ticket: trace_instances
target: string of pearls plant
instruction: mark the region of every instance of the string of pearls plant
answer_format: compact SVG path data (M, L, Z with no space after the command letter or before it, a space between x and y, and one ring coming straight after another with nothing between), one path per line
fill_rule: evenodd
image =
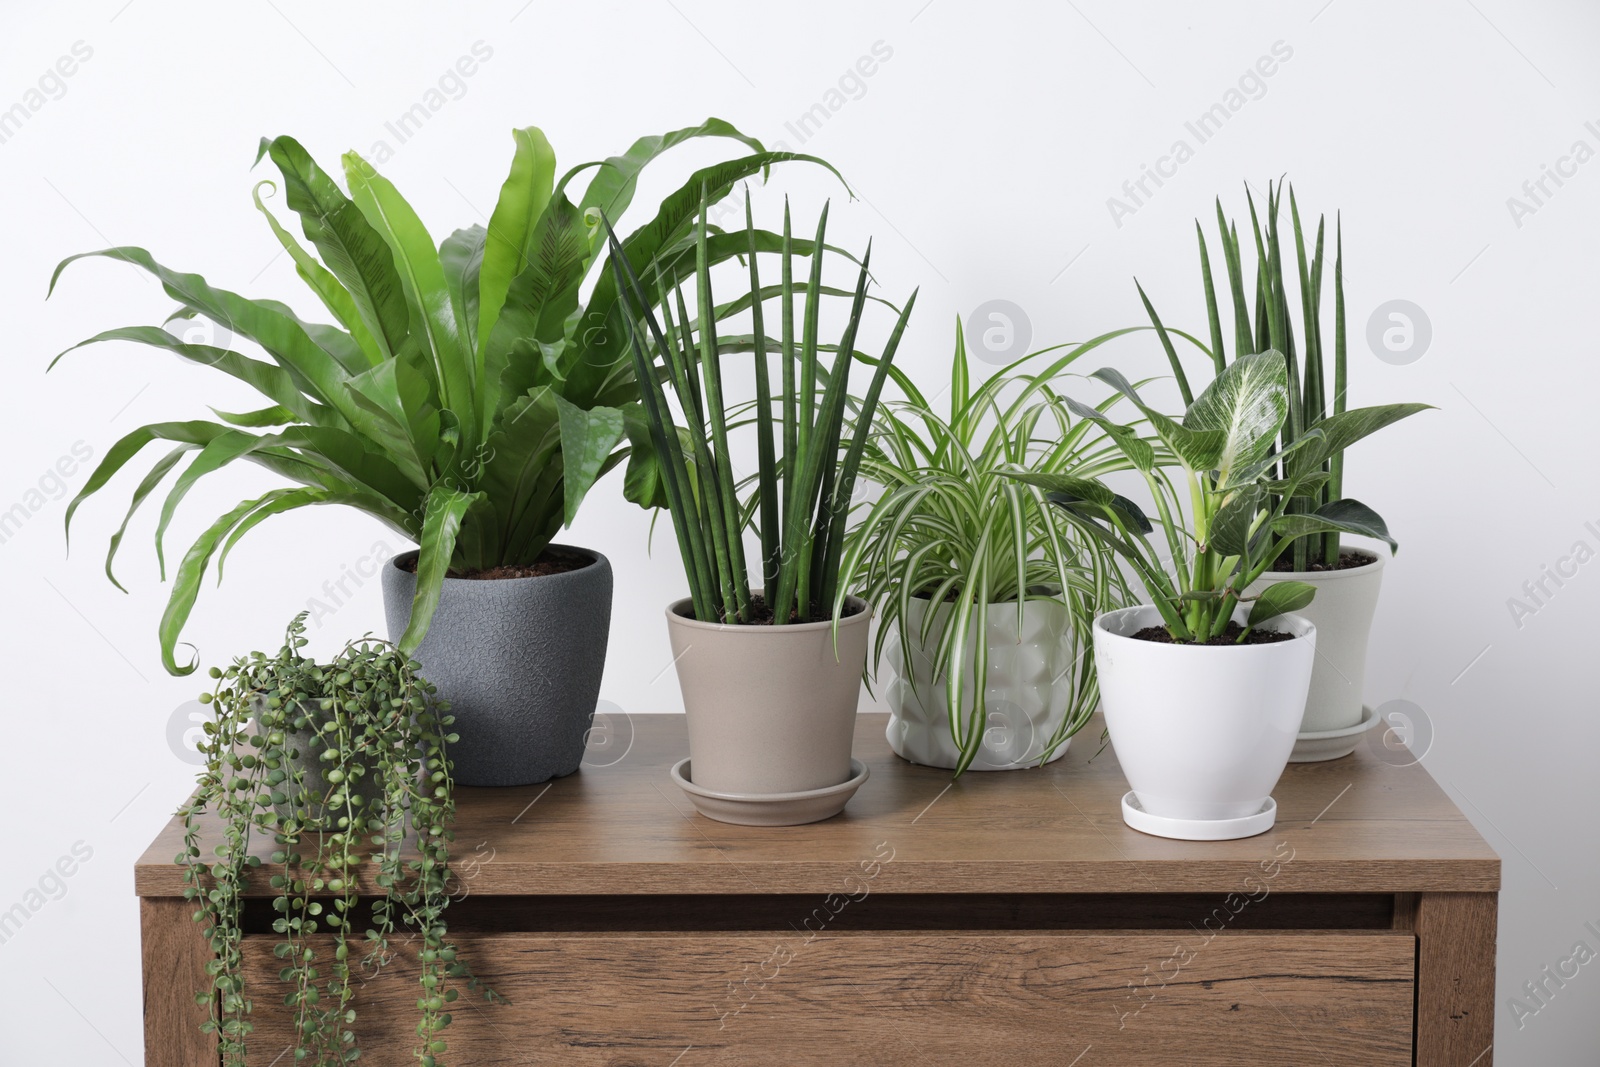
M354 1001L359 971L377 972L392 959L391 942L401 928L411 931L420 967L416 1058L426 1067L438 1067L448 1044L442 1037L461 984L490 1000L500 999L471 973L446 935L454 797L445 745L457 739L446 732L453 720L413 661L388 642L369 637L347 644L328 666L304 656L305 613L289 623L283 648L271 658L259 651L211 673L216 688L200 698L215 712L199 748L207 760L195 797L179 812L184 818L185 897L198 905L194 918L205 926L214 958L208 966L213 985L195 996L211 1013L203 1029L217 1034L224 1067L246 1067L252 991L245 989L242 916L248 882L267 867L285 1002L293 1011L296 1064L345 1064L358 1060ZM364 936L356 934L362 877L371 906ZM203 829L208 811L222 824L218 840ZM267 835L274 843L265 863L257 842Z

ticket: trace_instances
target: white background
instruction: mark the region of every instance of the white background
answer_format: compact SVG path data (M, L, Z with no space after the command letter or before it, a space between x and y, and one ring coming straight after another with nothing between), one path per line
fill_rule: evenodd
M509 162L513 126L541 125L566 165L621 152L636 137L722 116L759 138L824 155L843 169L859 200L794 165L774 178L806 219L831 195L837 236L856 246L876 236L875 272L892 298L923 287L903 364L932 390L946 378L953 320L992 298L1016 302L1040 346L1141 322L1135 272L1171 322L1203 328L1192 226L1219 193L1243 217L1242 184L1289 174L1307 211L1344 212L1354 403L1421 400L1438 406L1353 452L1346 487L1387 516L1404 547L1388 572L1368 680L1368 702L1412 701L1432 731L1425 764L1504 859L1495 1062L1507 1065L1592 1065L1600 1042L1600 963L1587 966L1520 1028L1507 1001L1600 924L1600 866L1595 847L1599 561L1584 565L1518 626L1507 603L1582 540L1597 550L1594 295L1600 287L1600 162L1588 162L1519 221L1506 203L1581 140L1598 150L1600 11L1582 4L1462 0L1401 5L1354 0L1198 5L920 1L756 5L702 1L341 5L282 0L230 4L100 0L75 5L8 5L0 48L0 110L20 102L78 41L93 51L0 146L0 270L7 376L0 511L22 502L30 517L3 545L6 811L0 910L18 902L77 841L94 854L0 951L8 1028L3 1063L138 1063L141 1043L134 859L188 791L193 773L168 740L172 715L200 686L161 672L155 630L165 595L150 548L153 511L130 529L115 591L100 564L136 475L81 509L72 557L64 558L62 512L88 471L50 475L79 441L97 458L136 424L251 404L221 376L130 345L88 349L44 376L53 354L102 328L161 321L173 303L128 265L83 263L46 304L49 269L68 253L128 242L227 288L312 306L249 200L257 137L291 132L332 171L340 152L387 141L396 154L384 167L438 236L485 218ZM287 618L393 535L352 512L320 508L272 521L242 544L219 591L209 583L187 632L206 664L275 643ZM604 698L632 712L679 709L660 610L683 586L669 536L647 557L648 516L622 501L615 480L599 485L567 539L607 553L618 584ZM1364 342L1369 315L1394 298L1415 302L1432 324L1430 348L1406 366L1380 362ZM213 480L186 500L168 542L171 559L223 508L272 484L254 467ZM403 145L385 130L481 40L493 56ZM1211 139L1202 145L1185 129L1278 42L1293 52ZM1118 225L1106 203L1182 137L1195 155ZM366 582L315 630L319 649L383 624L377 581ZM677 149L640 188L633 225L697 165L732 151L715 145ZM871 77L827 95L876 42L892 52ZM786 126L818 103L839 105L803 145ZM1119 366L1159 371L1152 341L1118 349Z

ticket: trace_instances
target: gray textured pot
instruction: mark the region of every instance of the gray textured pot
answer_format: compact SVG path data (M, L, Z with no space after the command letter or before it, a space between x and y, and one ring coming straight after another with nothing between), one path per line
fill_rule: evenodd
M866 604L852 597L849 602L860 610L840 622L836 656L830 620L785 626L705 624L692 618L692 601L684 598L667 609L668 628L687 717L693 784L726 795L785 794L834 787L852 778L851 751L871 616Z
M460 740L449 749L456 784L467 786L513 786L537 783L574 772L580 764L598 698L607 647L612 599L612 573L608 560L597 551L554 544L552 548L591 557L594 562L577 571L527 578L491 580L446 579L432 624L416 655L424 675L449 703ZM409 623L416 576L397 565L417 555L414 551L393 557L383 570L384 605L390 638L397 641Z

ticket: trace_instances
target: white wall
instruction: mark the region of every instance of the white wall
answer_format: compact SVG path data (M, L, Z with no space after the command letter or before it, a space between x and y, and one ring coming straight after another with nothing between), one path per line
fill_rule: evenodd
M1600 150L1599 11L1577 3L1450 2L1398 5L1359 0L1207 5L931 0L758 6L731 2L531 3L341 5L284 0L244 5L98 0L91 4L10 6L0 44L0 106L42 104L0 144L0 267L8 376L0 511L23 502L31 517L2 544L9 830L0 864L0 910L20 900L77 841L93 855L0 951L7 1010L30 1021L7 1037L6 1062L136 1063L140 1047L136 908L129 866L189 788L192 771L169 742L171 716L200 686L161 672L155 632L164 597L150 549L153 516L133 525L119 573L132 595L108 585L99 564L132 482L82 509L72 559L64 560L58 459L105 449L136 424L249 402L209 373L128 345L81 352L44 377L51 355L101 328L159 321L173 306L152 282L120 263L83 264L46 305L49 269L70 252L133 242L231 289L307 302L248 198L258 135L292 132L330 167L339 151L389 141L396 157L384 167L439 235L488 211L509 160L511 127L540 124L568 164L621 151L634 137L721 115L755 135L827 156L845 170L860 200L798 169L778 175L808 217L831 194L838 235L856 245L875 234L877 272L892 296L923 286L904 364L926 382L945 375L952 317L996 297L1023 307L1038 345L1141 321L1134 272L1173 320L1201 324L1191 223L1220 191L1241 215L1240 181L1292 175L1307 210L1344 211L1355 402L1419 399L1439 406L1352 455L1348 486L1387 516L1405 546L1389 573L1366 694L1373 704L1404 698L1422 709L1434 737L1425 764L1504 858L1497 1063L1589 1064L1600 1039L1600 971L1591 965L1519 1028L1506 1001L1600 921L1600 866L1594 844L1599 563L1586 563L1518 624L1507 603L1580 542L1600 550L1593 297L1600 279L1590 235L1600 231L1600 162L1589 162L1518 219L1506 202L1581 142ZM207 662L275 642L283 621L391 536L352 512L319 510L277 520L239 548L222 588L207 587L188 631ZM569 538L608 553L619 578L605 698L630 710L678 709L660 609L682 586L670 536L646 558L647 519L608 484L596 491ZM1431 347L1405 366L1380 362L1362 340L1370 314L1395 298L1416 303L1432 325ZM405 145L385 130L480 40L493 54ZM192 493L169 538L174 559L205 521L268 479L243 470ZM1138 210L1115 220L1107 202L1183 138L1195 152ZM1185 128L1277 47L1275 70L1203 145ZM319 645L382 625L377 583L365 583L317 631ZM646 206L718 149L680 149L640 190ZM843 74L875 49L892 53L849 96L828 98ZM804 144L785 126L819 102L841 105ZM42 75L75 49L91 54L60 82ZM1157 371L1154 347L1142 341L1118 357ZM64 1060L61 1034L82 1043Z

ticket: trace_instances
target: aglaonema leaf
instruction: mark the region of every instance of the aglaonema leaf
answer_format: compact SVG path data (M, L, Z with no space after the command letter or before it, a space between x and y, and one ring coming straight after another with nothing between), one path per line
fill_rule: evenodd
M1357 500L1347 498L1327 503L1309 514L1292 514L1283 516L1272 524L1273 531L1284 537L1293 538L1324 532L1350 533L1369 537L1383 541L1391 547L1391 552L1397 551L1397 542L1389 533L1385 522L1377 513Z
M1317 589L1309 583L1298 581L1282 581L1270 583L1252 603L1247 622L1247 626L1254 627L1285 613L1297 611L1312 603Z
M1272 446L1287 415L1289 399L1285 364L1281 353L1270 351L1239 356L1216 378L1188 409L1182 424L1189 430L1223 433L1223 446L1215 464L1222 485L1230 484L1232 470L1262 459Z

